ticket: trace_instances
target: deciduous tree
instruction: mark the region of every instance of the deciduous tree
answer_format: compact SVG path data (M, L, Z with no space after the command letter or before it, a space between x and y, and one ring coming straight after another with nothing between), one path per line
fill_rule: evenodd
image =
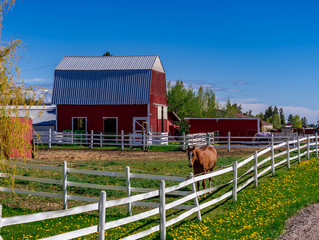
M15 2L14 0L5 0L0 2L0 37L3 43L0 47L0 172L5 173L12 177L7 181L13 183L14 168L9 167L11 159L10 158L15 150L21 157L25 158L26 152L32 148L25 137L29 126L24 122L19 120L19 117L29 118L29 113L30 105L41 102L36 99L39 92L35 89L31 87L27 88L20 76L20 72L17 64L21 56L21 52L23 49L23 44L21 40L13 40L9 42L6 42L1 38L3 26L2 24L4 15L12 8Z
M294 115L296 116L293 116L291 123L292 123L292 127L297 128L298 128L302 127L302 123L301 119L299 115Z

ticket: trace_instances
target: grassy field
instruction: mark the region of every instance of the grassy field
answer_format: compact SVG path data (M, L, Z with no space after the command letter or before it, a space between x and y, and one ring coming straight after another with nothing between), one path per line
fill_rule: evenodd
M311 193L318 191L318 175L319 165L317 158L299 165L295 164L288 171L285 166L277 170L277 176L273 179L269 174L260 179L260 186L256 189L249 187L238 195L238 201L234 205L231 200L227 200L202 212L203 222L198 222L195 217L191 217L192 221L185 221L168 230L168 239L179 239L183 238L196 239L271 239L279 235L283 228L285 220L303 206L307 204L319 201L319 197ZM123 172L126 166L130 166L133 172L180 176L188 176L190 171L184 153L172 152L171 156L159 154L156 159L147 157L138 159L122 158L104 160L86 159L79 161L70 161L69 165L76 168L96 169L110 171ZM97 224L98 220L97 213L90 213L28 224L6 227L1 230L1 234L4 239L35 239L81 228ZM61 209L61 200L24 196L17 196L2 193L1 202L4 206L3 217L27 214L40 211ZM153 218L107 231L107 239L117 239L158 224L158 215ZM78 182L86 182L113 185L124 185L126 179L86 176L79 174L70 174L68 180ZM46 184L32 183L17 180L16 187L26 189L36 189L40 191L56 192L61 191L61 187ZM61 179L61 174L56 172L40 170L29 170L21 168L16 170L19 175L57 179ZM248 151L233 151L229 157L226 153L218 158L218 168L226 166L252 153ZM126 206L121 207L107 210L107 221L111 221L127 215ZM70 193L83 196L98 196L99 190L76 188L69 188ZM158 181L134 179L132 183L134 187L158 188ZM213 185L218 185L232 179L232 174L227 174L214 178ZM113 199L125 196L125 192L115 191L107 191L107 198ZM231 187L225 187L224 189L214 192L206 199L199 200L203 202L212 197L216 197L231 189ZM61 161L40 160L41 162L53 165L61 165ZM172 210L167 213L169 219L177 215L179 210ZM145 210L145 208L133 207L134 214ZM158 239L158 233L144 239ZM92 235L81 239L96 239L98 235ZM77 202L70 202L70 206L84 204ZM239 170L239 175L247 169L250 165ZM167 182L167 186L177 184L173 182ZM169 197L168 201L176 200L176 197ZM305 170L307 178L303 177ZM309 187L301 187L305 184Z

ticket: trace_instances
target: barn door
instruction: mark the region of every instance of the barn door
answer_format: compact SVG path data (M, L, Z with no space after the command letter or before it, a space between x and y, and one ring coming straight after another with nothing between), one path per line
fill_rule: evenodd
M148 125L147 127L147 118L145 117L133 117L133 133L136 134L141 134L143 133L143 129L147 134Z

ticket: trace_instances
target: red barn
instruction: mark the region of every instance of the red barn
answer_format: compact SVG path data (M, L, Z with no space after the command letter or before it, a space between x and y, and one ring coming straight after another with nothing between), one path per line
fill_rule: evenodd
M203 133L210 132L219 131L219 136L227 136L229 131L231 134L231 136L254 136L258 132L260 132L260 118L184 118L188 124L190 134L199 133Z
M148 132L168 132L167 113L166 82L165 73L159 57L155 55L148 56L111 56L89 57L64 57L55 70L52 103L57 105L57 131L72 130L90 131L112 133L119 133L122 129L126 133L140 133L143 127Z

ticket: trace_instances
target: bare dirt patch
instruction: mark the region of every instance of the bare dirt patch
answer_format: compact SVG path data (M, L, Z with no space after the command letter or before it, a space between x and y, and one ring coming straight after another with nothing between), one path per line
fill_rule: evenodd
M181 151L142 151L134 150L130 151L112 150L102 150L92 149L94 150L86 149L41 149L37 151L36 158L38 160L78 160L93 159L108 160L115 159L113 160L127 158L132 159L147 158L151 160L159 159L163 160L164 159L170 160L183 157L187 157L186 156L185 152ZM255 150L259 150L256 148L249 147L251 148L240 148L232 149L229 153L226 148L217 148L218 156L226 156L243 155L243 156L251 154Z
M278 240L319 240L319 204L315 204L301 210L294 216L287 221L285 232L282 236L277 239Z

